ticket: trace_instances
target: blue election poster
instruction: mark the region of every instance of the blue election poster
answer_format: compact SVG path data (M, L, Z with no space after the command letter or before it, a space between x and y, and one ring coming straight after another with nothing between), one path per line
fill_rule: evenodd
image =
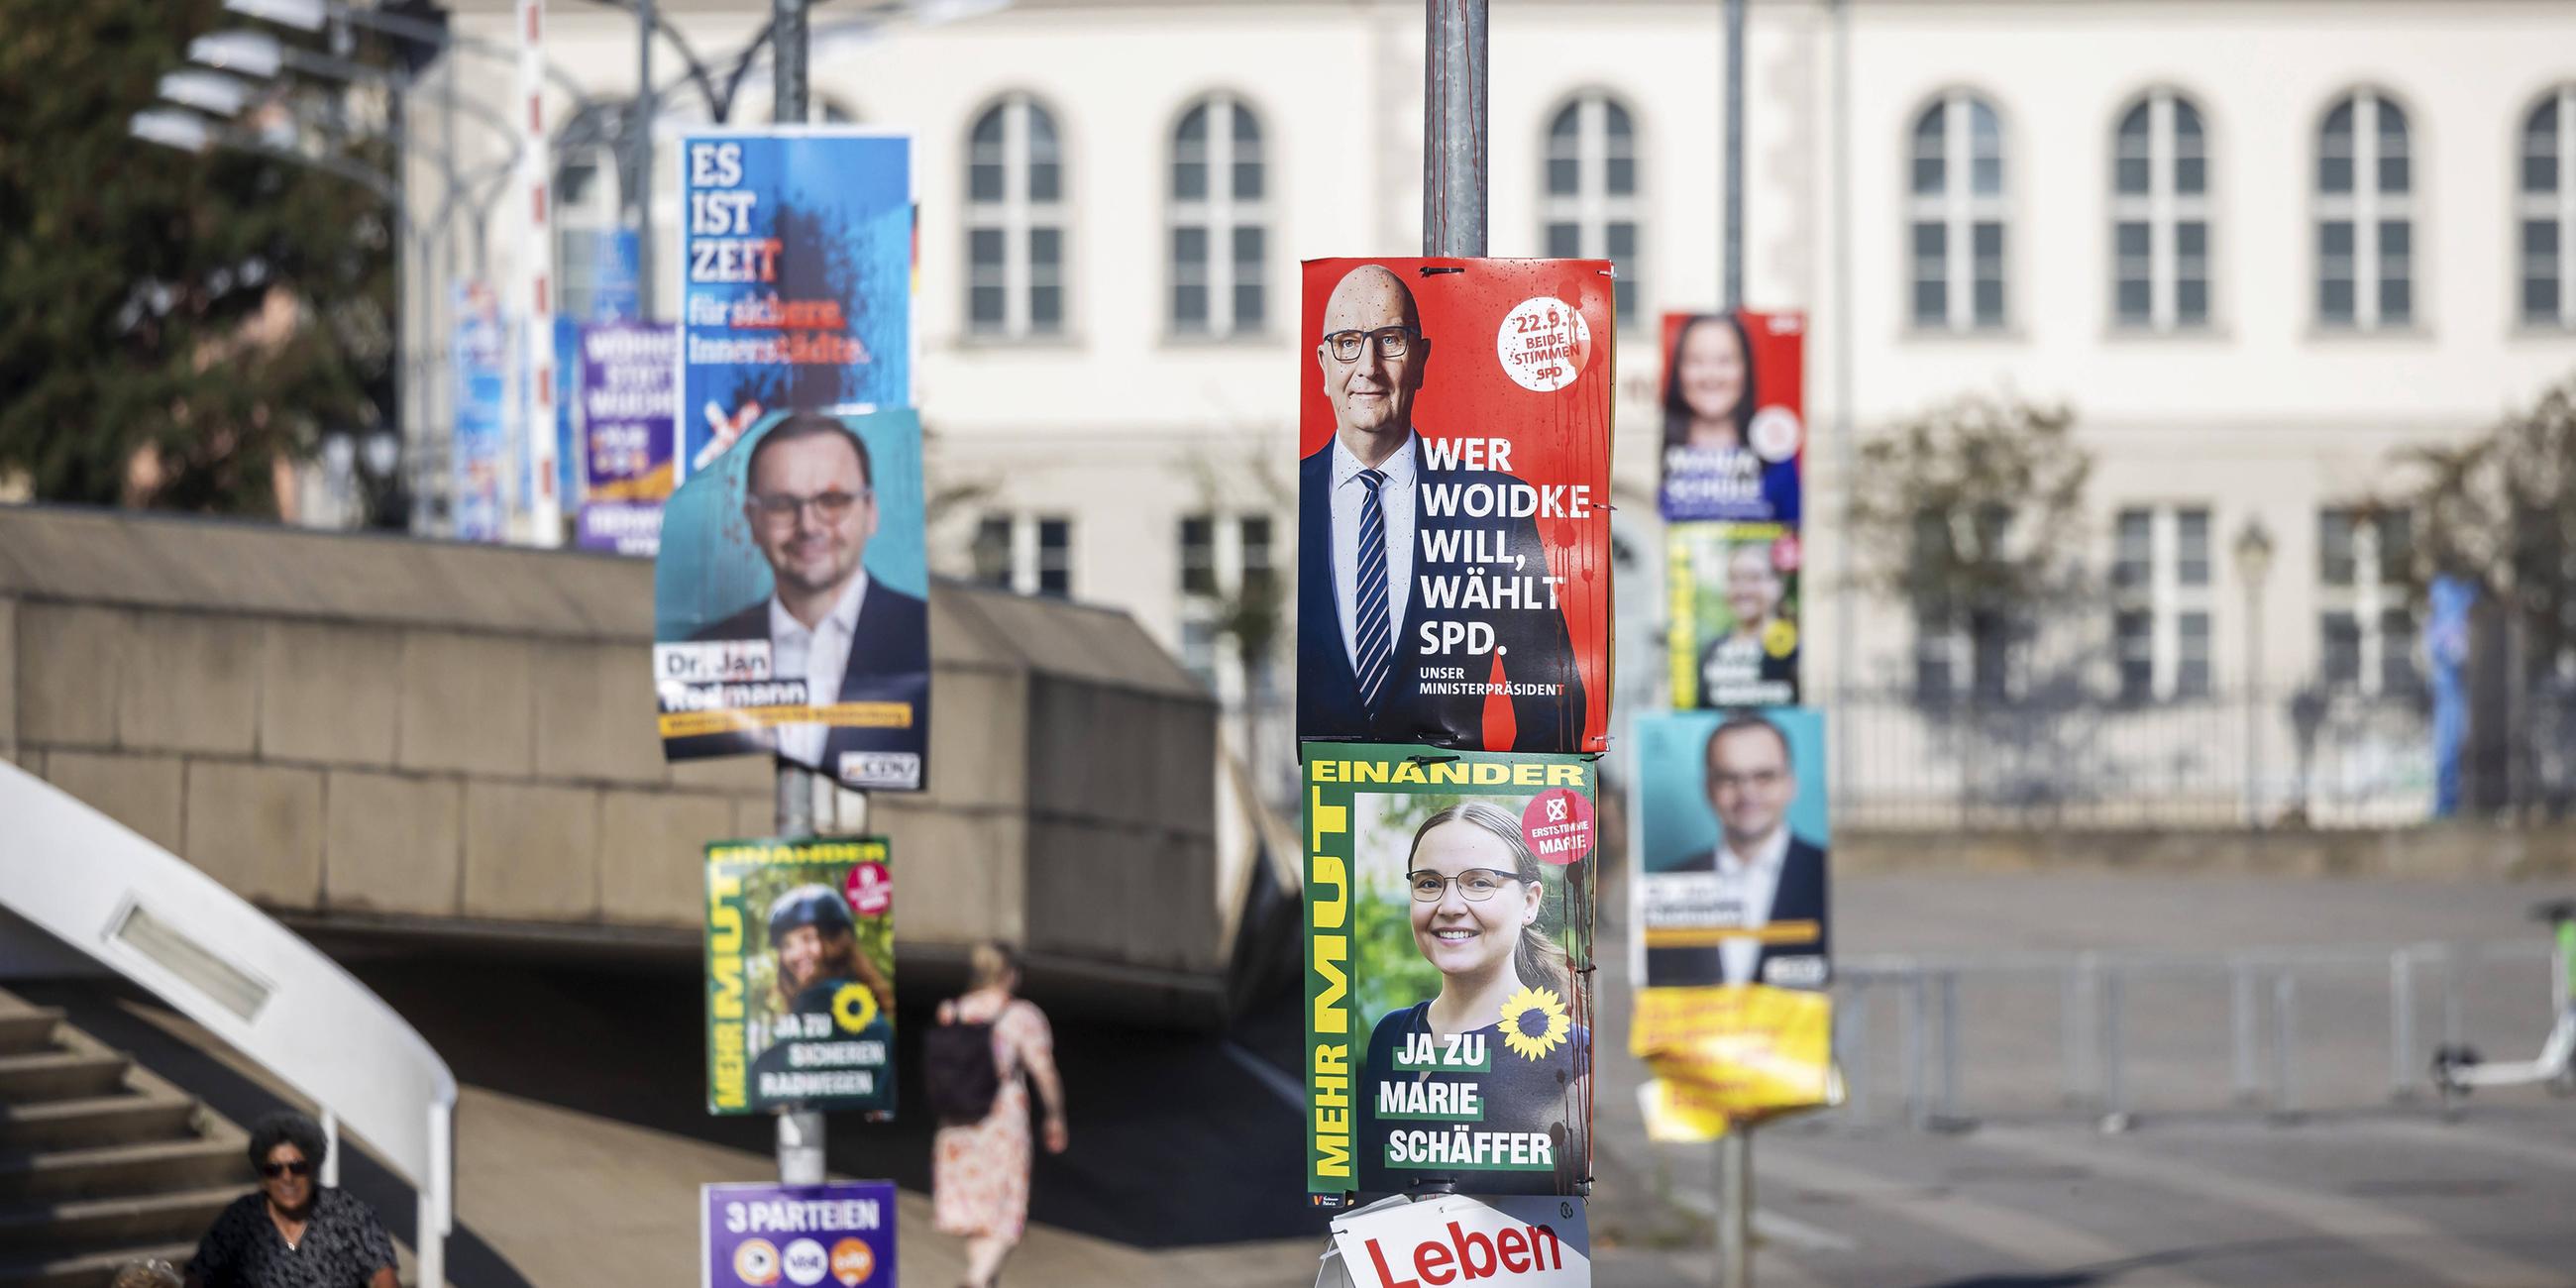
M704 470L773 413L862 414L912 406L914 203L912 143L907 134L837 127L691 131L682 136L681 334L676 465L680 480Z

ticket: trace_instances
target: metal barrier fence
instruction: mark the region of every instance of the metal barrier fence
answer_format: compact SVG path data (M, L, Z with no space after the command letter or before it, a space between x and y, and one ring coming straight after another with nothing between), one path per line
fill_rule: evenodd
M1834 805L1837 827L2226 827L2294 820L2317 826L2382 826L2420 822L2430 814L2433 772L2429 715L2421 699L2307 685L2136 703L2076 692L2002 700L1920 701L1912 693L1858 692L1830 705L1838 749Z
M2257 949L2217 957L2095 952L1960 959L1869 957L1837 964L1835 1049L1846 1080L1845 1114L1939 1130L1994 1119L2085 1113L2117 1131L2141 1114L2206 1112L2257 1105L2284 1121L2309 1112L2355 1108L2430 1094L2429 1064L2436 1044L2474 1046L2490 1058L2524 1058L2568 999L2550 942L2520 939L2497 944L2423 943L2390 946Z

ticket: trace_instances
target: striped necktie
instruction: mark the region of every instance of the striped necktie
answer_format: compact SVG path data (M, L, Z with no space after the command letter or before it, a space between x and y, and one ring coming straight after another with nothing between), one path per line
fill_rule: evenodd
M1357 476L1366 487L1359 529L1356 632L1357 679L1363 708L1374 719L1390 668L1392 627L1389 617L1385 525L1380 490L1387 478L1382 470L1364 469Z

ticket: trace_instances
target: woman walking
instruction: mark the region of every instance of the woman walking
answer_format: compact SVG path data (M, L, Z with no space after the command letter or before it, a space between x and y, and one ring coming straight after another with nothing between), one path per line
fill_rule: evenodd
M1020 977L1014 953L1001 943L985 943L971 952L969 991L939 1008L941 1025L989 1026L991 1055L1000 1084L981 1120L941 1126L934 1148L934 1209L937 1229L966 1239L966 1288L991 1288L1002 1263L1024 1234L1032 1157L1027 1085L1034 1083L1044 1107L1043 1141L1049 1153L1062 1153L1069 1142L1062 1086L1052 1054L1051 1029L1036 1006L1014 996Z

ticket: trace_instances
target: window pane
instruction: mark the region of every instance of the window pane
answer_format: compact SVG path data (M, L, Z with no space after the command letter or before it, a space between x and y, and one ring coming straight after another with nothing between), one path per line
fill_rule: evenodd
M2186 587L2204 587L2210 583L2210 517L2207 509L2189 508L2177 511L2176 518L2177 551L2176 556L2176 577L2179 584Z
M2531 194L2551 194L2558 189L2558 106L2556 94L2546 96L2528 119L2523 134L2523 150L2521 172L2522 191Z
M1052 202L1060 199L1060 166L1051 162L1033 162L1029 168L1029 199L1033 202Z
M1175 160L1172 170L1172 194L1175 200L1190 201L1203 200L1207 194L1207 168L1204 162Z
M2199 112L2187 101L2177 97L2172 102L2173 143L2175 152L2174 187L2178 195L2197 195L2206 192L2206 154Z
M2328 684L2357 685L2360 677L2360 630L2356 618L2350 612L2327 612L2320 616L2321 671Z
M1605 232L1606 257L1619 264L1622 278L1632 276L1628 271L1628 262L1635 254L1637 237L1635 223L1626 221L1611 221L1606 225Z
M1184 594L1213 595L1218 593L1214 539L1214 520L1206 516L1187 516L1179 521L1181 589Z
M1172 306L1172 323L1176 331L1187 333L1204 333L1208 328L1208 287L1202 283L1176 281L1173 287Z
M2385 99L2376 99L2378 121L2376 129L2378 184L2380 192L2388 194L2402 194L2408 191L2411 182L2405 118L2402 109Z
M1605 178L1607 193L1613 196L1632 196L1636 190L1635 163L1633 159L1614 155L1607 159Z
M1042 280L1061 264L1062 230L1046 227L1037 227L1029 230L1029 247L1033 277ZM1195 260L1204 257L1204 232L1199 230L1176 230L1176 239L1183 233L1195 231L1201 241Z
M2122 322L2147 322L2151 314L2149 226L2143 221L2122 221L2115 226L2115 253L2116 313Z
M2004 320L2004 229L2001 223L1984 222L1974 225L1974 322L1980 326L2000 326Z
M980 275L986 271L1001 268L1004 259L1005 239L1001 229L979 228L970 231L970 267Z
M2407 694L2419 689L2422 683L2416 663L2418 640L2412 612L2406 608L2382 610L2380 621L2381 651L2381 686L2384 693Z
M1070 595L1070 556L1069 543L1070 521L1063 519L1040 519L1037 524L1038 564L1037 590L1041 594L1061 597Z
M1002 329L1006 324L1006 303L1004 289L998 286L979 286L970 289L970 323L975 331L993 331Z
M2378 226L2379 246L2378 284L2380 323L2401 326L2411 319L2411 224L2405 220L2381 221Z
M2208 269L2207 256L2208 224L2200 221L2180 221L2175 226L2177 253L2175 294L2177 322L2185 326L2205 322L2208 314Z
M1573 258L1579 256L1579 231L1576 224L1569 222L1551 222L1546 229L1547 256L1551 258Z
M999 149L1004 140L1003 107L996 105L977 118L971 133L971 142L978 151L987 147Z
M1944 326L1948 319L1947 282L1946 226L1942 223L1925 221L1912 225L1913 261L1913 321L1920 326Z
M2207 612L2191 611L2178 614L2176 621L2178 637L2175 682L2175 697L2206 697L2210 690L2210 618Z
M977 163L969 166L970 200L978 202L997 202L1002 200L1004 195L1004 168L999 164Z
M2152 512L2146 509L2133 508L2120 511L2115 519L2115 545L2113 569L2113 585L2125 589L2141 588L2148 584L2151 572L2152 544Z
M1971 191L1978 195L1999 195L2002 190L2002 148L1998 121L1992 109L1980 100L1968 103L1971 134Z
M973 580L980 584L1006 589L1011 589L1011 554L1012 520L1007 516L985 516L979 520L970 549Z
M2354 132L2353 128L2354 104L2350 98L2338 103L2327 116L2320 134L2318 184L2320 193L2343 194L2353 191Z
M2150 189L2149 177L2150 137L2149 103L2141 102L2125 115L2118 129L2115 154L2115 192L2124 195L2146 195Z
M1266 320L1266 290L1263 282L1238 280L1233 287L1233 309L1232 326L1238 332L1253 332L1263 328Z
M1918 120L1913 133L1911 156L1911 190L1918 195L1939 195L1945 188L1946 102L1927 109Z
M1061 288L1053 286L1034 286L1030 294L1030 326L1033 331L1052 332L1060 330L1062 319L1062 301Z
M1234 229L1234 249L1233 328L1238 331L1256 331L1264 325L1266 308L1265 287L1265 230L1257 226Z
M1550 159L1547 166L1548 190L1551 196L1572 196L1578 194L1578 165L1575 159Z
M2378 539L2379 580L2383 586L2404 586L2410 579L2413 553L2411 515L2400 511L2380 514L2376 518L2376 532Z
M2114 643L2120 698L2126 701L2142 701L2151 697L2153 690L2153 617L2146 610L2124 610L2114 614Z
M2522 225L2523 259L2522 281L2523 319L2528 322L2549 323L2559 321L2560 264L2558 224L2553 220L2527 220Z
M2319 581L2329 587L2348 587L2354 584L2356 571L2355 530L2355 513L2346 509L2326 509L2319 512Z
M1205 103L1194 107L1183 116L1176 130L1176 143L1184 147L1203 147L1207 136L1207 123L1208 109Z
M1203 227L1181 226L1172 229L1172 255L1176 274L1183 274L1204 279L1207 256L1207 232Z
M2349 221L2326 221L2319 225L2318 278L2318 308L2321 321L2332 323L2351 323L2355 318L2354 248L2355 226Z
M1256 201L1263 197L1264 180L1263 165L1259 160L1238 160L1232 166L1233 195L1237 200Z

